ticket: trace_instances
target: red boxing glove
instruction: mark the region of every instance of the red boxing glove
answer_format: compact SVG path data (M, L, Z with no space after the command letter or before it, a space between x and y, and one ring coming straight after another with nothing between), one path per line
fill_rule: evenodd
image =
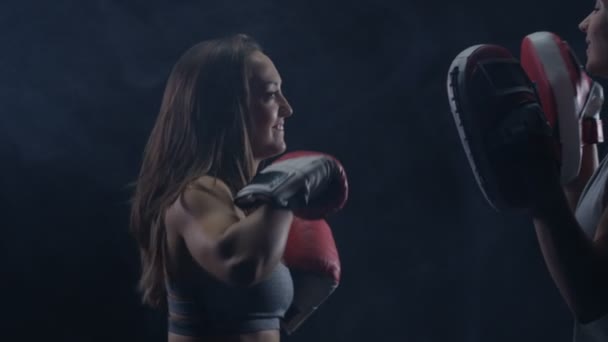
M325 220L304 220L298 217L294 217L286 245L283 259L286 266L290 269L294 286L294 297L291 305L281 322L282 329L289 334L293 333L334 291L338 285L340 280L341 269L339 257L333 236L330 228Z

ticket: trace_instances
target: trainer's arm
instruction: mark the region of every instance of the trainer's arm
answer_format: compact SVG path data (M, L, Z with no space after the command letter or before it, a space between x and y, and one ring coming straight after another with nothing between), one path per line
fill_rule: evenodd
M578 320L583 323L595 320L608 312L608 211L604 210L597 229L597 233L593 239L588 238L578 223L559 184L559 179L556 173L547 177L547 182L544 186L544 190L533 211L533 220L542 253L550 273L567 304Z
M584 188L593 174L597 170L599 163L597 144L583 145L582 153L581 168L578 176L570 183L563 187L570 209L574 212L574 211L582 193Z

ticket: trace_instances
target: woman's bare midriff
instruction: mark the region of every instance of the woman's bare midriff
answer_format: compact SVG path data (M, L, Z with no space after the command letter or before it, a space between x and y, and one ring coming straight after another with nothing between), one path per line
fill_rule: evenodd
M280 342L280 332L277 330L267 330L254 333L245 334L239 335L235 335L215 337L200 337L202 338L179 335L172 333L168 333L168 342Z

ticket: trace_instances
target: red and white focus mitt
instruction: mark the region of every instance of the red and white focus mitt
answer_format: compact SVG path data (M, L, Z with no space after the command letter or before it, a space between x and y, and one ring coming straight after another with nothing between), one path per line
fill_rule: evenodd
M562 184L567 184L578 176L581 166L582 146L586 144L596 144L603 141L603 131L599 115L603 102L603 89L599 83L593 81L586 73L568 44L555 34L550 32L536 32L525 37L521 45L521 65L535 85L543 111L557 138L557 153L560 164L560 175Z

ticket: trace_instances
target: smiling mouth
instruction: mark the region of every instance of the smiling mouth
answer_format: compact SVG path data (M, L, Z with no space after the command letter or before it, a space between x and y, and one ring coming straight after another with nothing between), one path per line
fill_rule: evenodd
M281 131L284 131L284 126L283 124L279 124L274 126L273 125L273 129Z

